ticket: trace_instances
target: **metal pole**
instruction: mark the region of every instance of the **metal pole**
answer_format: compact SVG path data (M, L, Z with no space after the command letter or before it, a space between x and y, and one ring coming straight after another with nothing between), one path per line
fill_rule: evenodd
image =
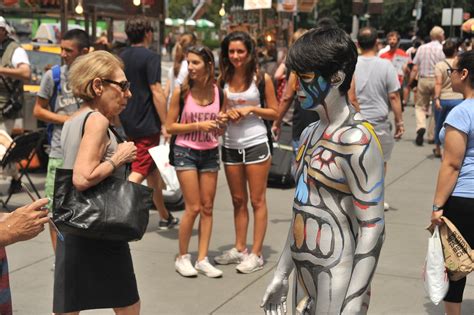
M454 0L451 0L451 11L450 28L450 37L453 37L454 35L453 21L454 11L453 13L454 9Z
M61 33L61 37L63 36L66 31L67 33L68 23L68 0L61 0L60 5L60 13L61 11L60 17Z

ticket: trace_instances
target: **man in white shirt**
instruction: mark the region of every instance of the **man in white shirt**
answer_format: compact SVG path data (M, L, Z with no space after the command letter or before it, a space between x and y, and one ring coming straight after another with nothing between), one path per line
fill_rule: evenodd
M11 28L3 17L0 15L0 112L6 106L10 99L23 103L23 81L29 80L31 72L29 60L26 52L17 42L10 38ZM21 110L16 110L7 118L0 114L0 129L6 131L10 136L14 125L15 118L19 117ZM16 192L21 189L19 181L13 176L11 184L8 192Z
M0 74L5 80L11 89L18 84L22 94L22 81L29 80L31 72L29 60L26 52L19 44L9 37L11 32L11 28L3 17L0 16L0 55L1 59L0 70ZM10 95L2 79L0 81L0 108L2 108L6 103ZM5 119L0 116L0 129L5 129L10 135L13 127L14 119Z

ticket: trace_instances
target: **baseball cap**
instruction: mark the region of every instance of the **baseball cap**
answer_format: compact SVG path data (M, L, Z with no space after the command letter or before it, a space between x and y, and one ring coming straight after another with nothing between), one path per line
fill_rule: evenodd
M8 33L12 32L11 31L11 29L9 25L6 21L4 17L2 16L0 16L0 28L4 28L7 32Z

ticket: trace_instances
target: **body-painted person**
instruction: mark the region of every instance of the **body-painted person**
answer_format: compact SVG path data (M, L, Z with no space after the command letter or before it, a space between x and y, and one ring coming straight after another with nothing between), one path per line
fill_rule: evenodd
M367 312L370 295L370 285L377 263L384 237L384 177L382 153L376 136L371 125L361 119L360 115L354 111L348 100L347 94L357 60L357 53L355 45L344 31L336 27L319 27L310 31L297 40L290 50L287 62L288 68L295 72L298 78L297 92L303 109L318 111L321 120L308 126L302 134L295 166L297 186L294 199L292 220L287 241L280 258L273 278L263 297L262 306L267 314L277 314L286 313L286 297L288 293L288 277L295 268L298 287L294 298L296 309L300 314L363 314Z

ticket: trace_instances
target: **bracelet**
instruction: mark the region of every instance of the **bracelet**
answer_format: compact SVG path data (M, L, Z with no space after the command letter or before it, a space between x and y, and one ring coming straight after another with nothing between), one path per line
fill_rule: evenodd
M404 121L399 121L401 122L397 122L396 125L397 126L403 126L404 125Z
M442 206L438 206L434 204L433 203L432 210L434 212L435 212L443 210L443 207Z
M435 102L436 100L440 100L440 97L439 96L435 96L434 98Z
M107 159L106 162L108 162L112 165L113 169L113 171L114 173L117 167L115 163L110 159Z

